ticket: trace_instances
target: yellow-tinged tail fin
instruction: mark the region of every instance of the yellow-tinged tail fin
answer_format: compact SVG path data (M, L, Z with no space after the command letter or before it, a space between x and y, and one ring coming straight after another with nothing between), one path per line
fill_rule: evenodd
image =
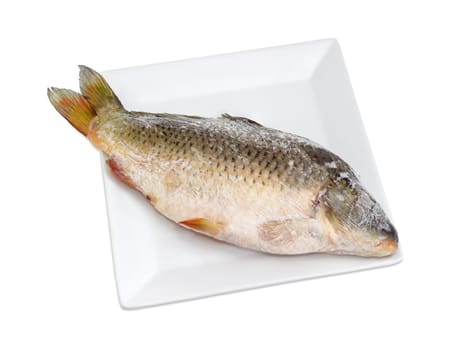
M80 65L80 88L81 92L88 100L99 115L102 112L111 112L124 109L120 101L103 77L99 73L88 67Z
M96 116L95 110L84 96L71 90L56 88L48 88L48 96L52 104L60 114L66 118L79 132L86 136L88 133L90 121Z

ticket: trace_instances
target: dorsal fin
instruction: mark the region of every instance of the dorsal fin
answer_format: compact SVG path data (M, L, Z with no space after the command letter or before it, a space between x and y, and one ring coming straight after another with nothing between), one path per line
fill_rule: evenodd
M80 65L80 88L82 95L86 97L92 106L96 111L98 113L102 111L106 112L121 111L124 109L120 101L103 77L99 73L88 67Z
M237 122L241 122L255 126L264 126L259 123L255 121L248 118L236 116L233 116L227 113L225 113L221 115L222 118L230 120Z
M175 118L179 117L182 118L199 119L206 119L206 118L198 116L188 115L180 114L162 113L154 113L154 115L158 117L171 118Z

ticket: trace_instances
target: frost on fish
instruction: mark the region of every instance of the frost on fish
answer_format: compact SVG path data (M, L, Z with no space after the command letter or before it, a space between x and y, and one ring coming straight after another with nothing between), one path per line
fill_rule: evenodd
M275 254L301 254L317 252L371 256L386 256L397 250L397 234L381 207L362 186L351 168L342 159L306 138L265 127L250 119L226 114L218 118L209 118L161 113L127 112L100 74L86 67L81 67L80 81L82 93L93 109L86 135L97 148L106 154L110 168L117 178L141 192L159 212L180 225L214 238L243 247ZM54 90L52 102L61 113L59 90Z

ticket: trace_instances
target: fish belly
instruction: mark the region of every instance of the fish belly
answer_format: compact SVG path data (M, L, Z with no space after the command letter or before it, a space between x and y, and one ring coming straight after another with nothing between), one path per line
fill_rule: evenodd
M169 162L157 162L142 165L137 162L126 162L118 168L128 169L124 174L125 182L135 187L145 195L159 212L173 221L188 228L216 239L242 247L277 254L303 254L313 252L324 251L326 244L324 224L320 221L320 213L316 213L312 204L317 196L317 189L306 187L302 189L289 187L275 181L260 183L248 177L231 175L217 172L205 176L197 169L185 161Z

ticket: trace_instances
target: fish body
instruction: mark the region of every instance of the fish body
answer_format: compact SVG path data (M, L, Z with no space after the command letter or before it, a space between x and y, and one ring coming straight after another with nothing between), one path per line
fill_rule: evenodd
M381 207L363 187L349 165L339 157L306 138L266 127L247 118L225 114L219 118L210 118L162 113L131 112L126 110L100 74L86 67L80 67L80 94L67 90L52 88L48 93L51 101L58 111L92 142L94 146L105 154L108 165L114 175L129 186L141 192L159 212L178 224L216 239L242 247L275 254L302 254L318 252L367 256L384 256L392 254L397 250L398 234Z

